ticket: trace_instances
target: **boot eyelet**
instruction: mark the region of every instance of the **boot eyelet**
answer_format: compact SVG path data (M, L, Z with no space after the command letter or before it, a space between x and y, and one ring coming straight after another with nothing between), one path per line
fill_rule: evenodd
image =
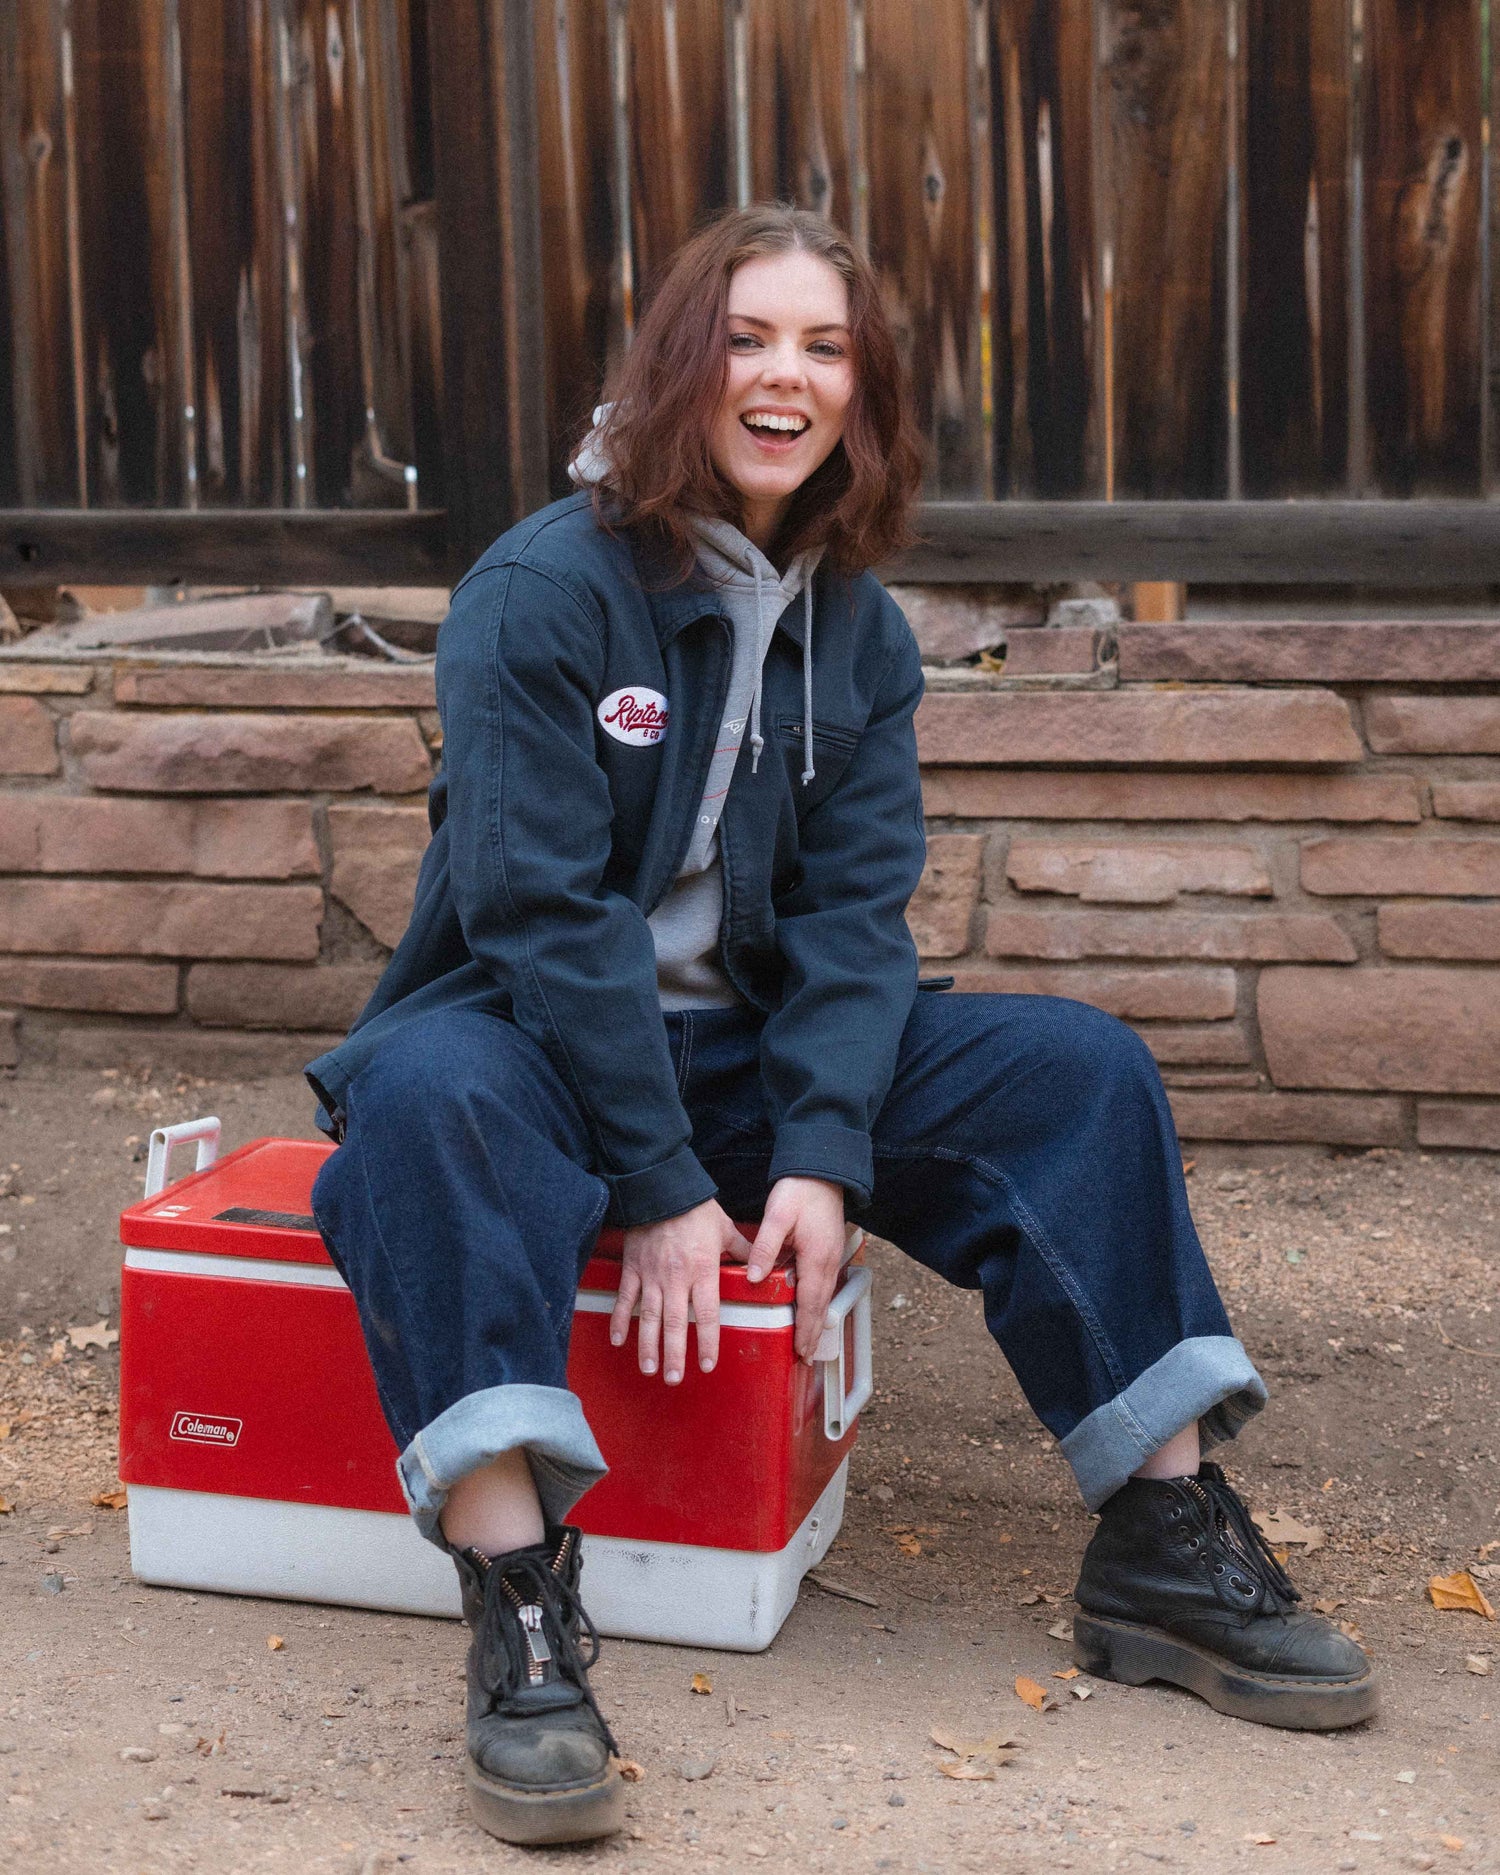
M1217 1576L1222 1576L1225 1572L1225 1565L1217 1563L1213 1565L1213 1573Z

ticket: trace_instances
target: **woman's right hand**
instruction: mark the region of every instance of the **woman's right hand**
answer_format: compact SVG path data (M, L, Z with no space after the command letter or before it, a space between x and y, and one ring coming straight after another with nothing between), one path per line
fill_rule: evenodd
M719 1203L711 1199L678 1216L625 1230L621 1282L610 1325L610 1340L616 1348L624 1344L636 1301L640 1303L638 1359L642 1374L655 1374L659 1359L666 1385L679 1385L685 1371L689 1306L695 1317L699 1366L704 1373L711 1372L717 1362L719 1339L719 1273L722 1254L727 1252L743 1261L750 1248Z

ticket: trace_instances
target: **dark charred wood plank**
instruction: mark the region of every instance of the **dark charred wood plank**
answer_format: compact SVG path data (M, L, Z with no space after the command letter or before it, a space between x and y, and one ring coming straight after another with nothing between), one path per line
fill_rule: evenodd
M10 0L0 10L0 203L3 207L11 333L12 416L17 482L23 500L60 502L78 499L72 375L70 365L63 94L57 11L50 0Z
M977 492L981 474L981 353L973 228L975 199L973 183L971 17L966 0L948 0L919 10L903 0L866 0L865 23L869 92L870 252L910 368L919 421L930 445L929 482L934 493L961 495Z
M988 64L994 208L994 485L997 493L1068 496L1101 491L1096 429L1093 188L1093 10L1089 0L993 0Z
M757 200L791 200L849 230L853 221L850 10L848 0L750 0L748 12L750 61L750 154L753 194Z
M1113 445L1114 491L1123 496L1213 496L1223 492L1227 419L1224 365L1225 162L1228 144L1225 12L1220 0L1102 0L1100 117L1103 237L1112 251L1114 409L1105 415Z
M536 8L538 131L537 158L544 229L543 270L547 333L547 410L550 487L557 494L567 490L566 462L597 397L610 347L610 273L616 241L610 171L612 156L608 13L596 0L547 0Z
M661 268L692 231L731 199L729 102L726 92L726 25L724 0L658 0L658 4L632 6L629 13L632 230L637 290L647 292Z
M1305 0L1247 0L1245 223L1246 268L1241 403L1245 483L1252 494L1275 495L1338 489L1348 474L1348 191L1351 48L1347 0L1309 6Z
M452 566L459 570L512 522L545 500L547 487L540 211L536 184L535 23L531 0L445 0L428 13L443 338L444 455Z
M1479 214L1483 152L1481 0L1427 0L1418 8L1393 0L1366 0L1366 50L1369 74L1365 129L1368 418L1373 479L1381 491L1395 495L1477 491L1481 484L1479 449L1481 387Z
M1273 585L1324 584L1423 588L1500 582L1500 504L1471 501L1340 501L1217 501L929 503L916 516L921 544L881 576L908 582L1198 581Z
M289 585L346 584L438 584L446 577L445 522L443 512L251 510L230 508L118 512L0 511L0 582L3 586L154 583Z

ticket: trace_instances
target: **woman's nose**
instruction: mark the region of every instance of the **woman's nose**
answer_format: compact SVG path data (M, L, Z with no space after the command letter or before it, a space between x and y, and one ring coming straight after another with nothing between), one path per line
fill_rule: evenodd
M805 370L800 348L791 342L784 346L776 346L768 348L762 367L762 377L768 383L784 384L805 382Z

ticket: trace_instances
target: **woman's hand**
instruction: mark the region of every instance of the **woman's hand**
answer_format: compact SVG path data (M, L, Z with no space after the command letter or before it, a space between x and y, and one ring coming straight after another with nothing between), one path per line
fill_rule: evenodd
M748 1277L753 1282L761 1281L770 1271L784 1245L790 1244L794 1252L797 1272L795 1349L800 1358L811 1364L822 1332L826 1313L837 1282L845 1241L844 1193L842 1186L812 1177L784 1177L773 1185L749 1260Z
M659 1342L664 1381L670 1386L679 1384L685 1371L689 1305L696 1317L698 1360L705 1374L716 1366L719 1340L719 1275L721 1256L726 1251L743 1258L747 1245L720 1204L710 1199L681 1215L624 1231L623 1268L617 1301L611 1316L610 1339L615 1347L624 1345L635 1303L640 1302L638 1353L640 1370L649 1376L657 1371Z

